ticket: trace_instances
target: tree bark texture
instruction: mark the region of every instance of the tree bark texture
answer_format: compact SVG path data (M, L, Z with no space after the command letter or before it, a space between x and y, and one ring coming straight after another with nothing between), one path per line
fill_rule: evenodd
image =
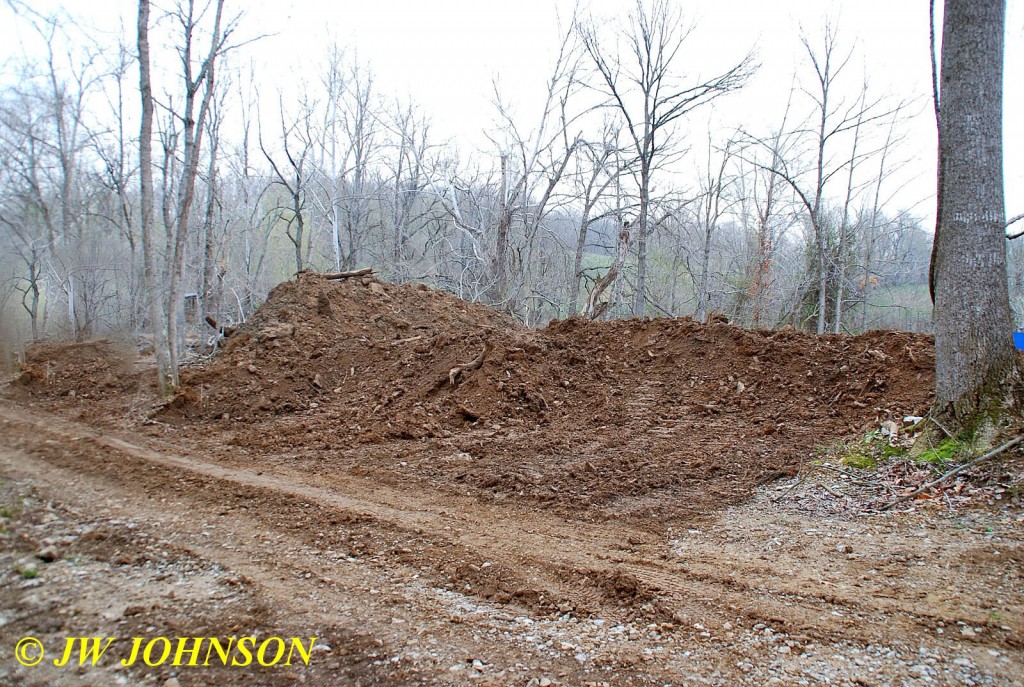
M164 289L162 271L157 268L155 250L153 242L154 188L152 161L152 141L154 112L150 68L149 26L150 0L140 0L139 6L137 32L140 70L140 89L142 112L140 132L140 171L141 187L140 208L144 263L144 276L148 294L150 323L154 338L154 348L157 365L159 393L164 396L173 384L170 351L167 339L167 329L166 312L161 299Z
M934 255L936 354L936 410L960 429L968 429L1006 398L1008 385L1016 375L1016 356L1011 336L1012 321L1008 298L1002 148L1002 73L1005 9L1004 0L946 0L941 61L940 142L941 218Z

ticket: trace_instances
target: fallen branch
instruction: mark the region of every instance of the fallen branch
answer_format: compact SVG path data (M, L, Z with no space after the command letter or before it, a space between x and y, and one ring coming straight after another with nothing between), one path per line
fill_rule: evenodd
M814 485L821 488L836 498L843 498L844 495L836 491L822 482L819 482Z
M983 461L996 456L1010 449L1024 441L1024 434L1011 440L981 456L950 470L934 480L924 485L910 493L900 497L884 506L881 510L886 511L903 502L911 499L925 491L945 481L951 477Z
M356 270L322 275L326 280L342 280L357 277L369 275L373 273L373 268L369 267Z
M805 473L799 476L796 482L791 485L781 494L771 499L772 503L776 503L786 497L792 491L798 486L804 482L806 478L808 473Z
M459 377L469 371L475 370L481 367L487 355L493 348L490 342L485 342L483 349L479 355L471 361L463 364L457 365L450 370L448 376L448 381L450 386L455 386Z
M871 482L857 478L853 472L825 464L816 465L814 469L821 469L835 472L843 476L847 483L872 488L894 490L891 486L884 484Z

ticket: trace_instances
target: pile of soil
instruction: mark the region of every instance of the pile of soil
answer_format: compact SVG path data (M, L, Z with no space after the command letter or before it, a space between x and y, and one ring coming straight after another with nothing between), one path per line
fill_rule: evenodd
M25 361L11 388L13 395L25 399L36 397L47 399L66 398L70 403L77 399L102 399L114 397L121 393L138 391L141 381L133 363L135 355L128 345L104 340L69 343L55 342L39 342L27 348Z
M709 503L719 506L746 498L755 484L793 472L818 449L863 433L884 420L922 413L932 401L934 359L932 337L898 332L871 332L857 337L808 335L792 330L748 331L722 323L701 324L686 318L603 322L555 321L542 330L526 329L501 313L419 285L391 285L369 277L339 282L305 274L274 289L262 309L229 338L212 362L183 374L184 393L160 418L177 424L231 422L233 443L261 453L314 461L328 468L380 473L381 480L414 479L502 498L529 498L574 509L597 505L607 513L658 513L697 510ZM482 365L451 378L450 371L483 355Z

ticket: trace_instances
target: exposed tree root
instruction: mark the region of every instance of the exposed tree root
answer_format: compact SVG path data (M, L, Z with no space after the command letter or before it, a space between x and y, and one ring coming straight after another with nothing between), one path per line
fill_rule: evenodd
M490 342L485 342L481 353L471 361L463 364L457 365L450 370L448 376L448 381L450 386L456 386L460 376L469 371L475 370L481 367L488 353L492 350L493 346Z

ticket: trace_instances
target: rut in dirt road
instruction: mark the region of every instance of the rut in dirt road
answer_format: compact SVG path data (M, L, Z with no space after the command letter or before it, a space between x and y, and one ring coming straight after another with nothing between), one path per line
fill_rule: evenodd
M351 476L311 477L298 471L245 469L151 449L116 437L96 436L88 427L55 418L38 420L15 408L2 408L7 427L51 438L34 448L63 469L107 478L129 492L173 493L186 510L212 501L228 512L239 512L317 547L349 552L377 570L402 565L426 574L437 586L489 604L507 605L532 615L561 614L612 618L663 627L680 641L701 641L702 627L767 624L803 645L856 641L868 645L890 643L893 638L932 633L937 625L953 627L965 616L985 628L986 645L1019 650L1022 627L986 621L981 607L922 605L916 592L881 596L873 585L822 583L822 570L806 567L806 559L769 558L725 540L717 547L700 546L699 552L687 552L689 536L618 524L592 525L509 505L483 504L470 498L398 488ZM310 528L310 522L340 527L344 537L336 538L329 527Z

